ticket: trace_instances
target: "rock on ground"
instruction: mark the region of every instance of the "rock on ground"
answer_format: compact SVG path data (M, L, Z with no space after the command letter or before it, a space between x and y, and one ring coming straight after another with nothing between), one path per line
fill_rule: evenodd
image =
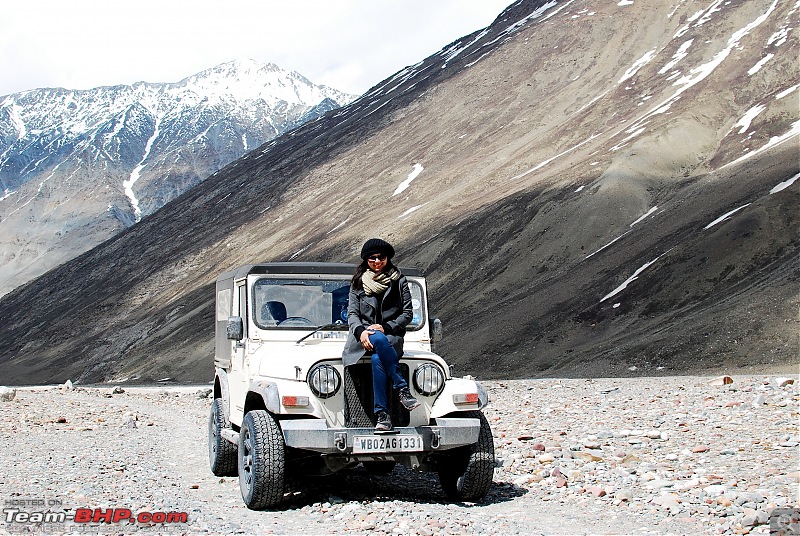
M139 525L135 529L182 534L437 534L769 534L768 516L774 509L798 507L798 420L800 400L797 384L766 376L734 376L731 384L711 385L708 377L572 380L556 379L485 382L492 400L485 412L493 430L498 464L489 494L479 503L448 503L435 476L398 467L388 476L371 476L359 468L322 479L312 479L278 511L251 512L242 503L237 479L213 477L207 466L206 422L210 401L197 387L112 390L108 388L18 389L15 398L0 405L0 437L5 448L0 461L0 488L5 510L33 511L42 503L54 510L126 508L134 512L187 512L187 523ZM0 531L15 532L37 524L5 523ZM77 525L50 526L50 532L73 533ZM104 532L127 529L124 524L100 526Z

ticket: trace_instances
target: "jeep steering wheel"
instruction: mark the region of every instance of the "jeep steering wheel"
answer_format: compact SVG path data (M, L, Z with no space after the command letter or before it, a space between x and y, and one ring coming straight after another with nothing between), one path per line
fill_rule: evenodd
M316 325L310 320L304 317L288 317L276 325L280 325L278 326L285 325L308 326L312 326Z

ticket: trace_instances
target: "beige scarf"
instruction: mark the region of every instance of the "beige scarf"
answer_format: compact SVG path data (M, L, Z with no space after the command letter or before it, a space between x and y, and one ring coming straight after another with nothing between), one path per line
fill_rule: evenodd
M381 294L388 289L392 281L399 280L401 274L396 268L392 268L389 272L383 272L377 273L369 269L365 271L362 277L362 282L366 295L374 295Z

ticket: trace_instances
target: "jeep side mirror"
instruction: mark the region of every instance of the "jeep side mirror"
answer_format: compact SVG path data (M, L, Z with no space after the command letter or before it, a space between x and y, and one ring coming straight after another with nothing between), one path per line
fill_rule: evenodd
M244 336L244 332L243 319L239 316L232 316L228 318L226 329L226 335L229 340L241 341Z
M432 321L432 339L434 342L438 342L442 340L443 336L443 324L439 318L434 318Z

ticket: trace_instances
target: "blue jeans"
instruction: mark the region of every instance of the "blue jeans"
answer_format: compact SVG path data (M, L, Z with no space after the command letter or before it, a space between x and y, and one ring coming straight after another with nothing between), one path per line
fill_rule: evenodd
M376 414L380 411L389 412L390 381L395 390L407 387L407 383L400 372L399 359L396 351L384 334L380 332L376 332L368 337L374 348L374 352L371 357L374 401L374 410Z

